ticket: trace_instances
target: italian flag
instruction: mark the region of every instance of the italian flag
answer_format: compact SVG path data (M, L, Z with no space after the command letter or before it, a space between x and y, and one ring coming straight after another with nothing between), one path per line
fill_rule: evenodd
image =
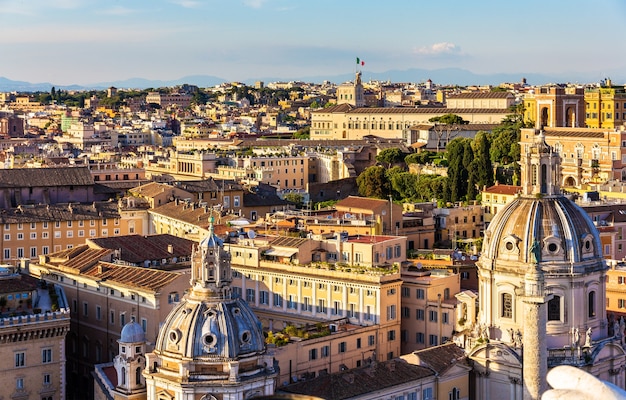
M356 60L356 64L359 65L364 66L365 62L361 60L359 60L361 59L357 57Z

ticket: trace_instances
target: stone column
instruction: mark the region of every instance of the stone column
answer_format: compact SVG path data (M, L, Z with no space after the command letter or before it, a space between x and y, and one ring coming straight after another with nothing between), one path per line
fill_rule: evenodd
M547 383L545 378L547 373L547 351L545 338L547 318L544 303L536 301L541 299L534 299L526 298L524 301L524 320L523 343L523 376L524 400L535 400L540 399L541 394L547 389Z

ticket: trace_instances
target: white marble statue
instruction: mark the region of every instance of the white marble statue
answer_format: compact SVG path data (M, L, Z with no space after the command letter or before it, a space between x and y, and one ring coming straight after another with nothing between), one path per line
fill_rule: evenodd
M572 335L572 347L578 347L580 338L579 329L576 327L572 327L572 331L571 329Z
M586 332L586 337L584 347L591 347L592 339L591 340L592 333L592 329L593 328L589 327Z
M593 400L597 399L608 400L626 400L626 392L618 387L608 382L602 381L590 374L578 368L570 366L557 366L549 371L547 375L547 382L552 388L544 393L541 397L542 400Z

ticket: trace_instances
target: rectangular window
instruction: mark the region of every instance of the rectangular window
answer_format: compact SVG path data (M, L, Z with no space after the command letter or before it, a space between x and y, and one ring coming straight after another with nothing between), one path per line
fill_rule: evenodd
M120 313L120 326L125 326L126 322L126 316L125 312L121 312L123 313Z
M15 353L15 357L14 355L15 361L15 367L24 367L25 365L25 353L23 352L22 352Z
M387 306L387 320L395 320L396 318L396 305L389 305L391 306Z
M443 324L447 324L449 323L449 319L448 315L450 315L446 312L443 312L442 315L442 322Z
M410 318L410 308L405 306L403 306L402 309L402 318Z
M374 346L375 344L375 335L369 335L368 338L368 346Z
M310 297L304 297L303 300L303 309L302 311L312 312L312 306Z
M43 383L46 387L47 386L51 384L51 378L50 374L44 374L43 379Z
M114 310L111 310L110 313L110 323L112 326L115 322L115 314Z
M402 287L401 290L401 296L404 297L410 297L410 288L408 287Z
M282 307L283 305L283 299L281 295L277 293L274 293L273 296L273 305L276 307Z
M260 304L267 305L269 304L269 292L265 291L260 291Z
M85 302L83 304L83 314L86 318L88 315L88 304L89 303Z
M240 205L240 196L233 196L233 206L235 207L239 207Z
M438 336L436 335L431 335L433 334L429 335L429 345L432 346L437 346L438 344Z
M338 348L339 353L345 353L347 350L347 343L344 341L339 343Z
M419 320L424 320L424 318L425 314L424 309L416 309L416 319Z
M394 341L396 337L396 333L395 330L391 330L389 331L388 332L388 341Z
M47 232L42 232L42 238L47 239L49 237L49 233Z
M429 312L429 321L432 322L437 322L438 318L438 314L437 311L432 310L430 311Z
M31 232L30 235L30 239L37 239L37 233L35 232Z
M432 400L433 398L433 389L431 388L424 388L422 394L422 400Z
M254 303L255 301L255 290L253 289L248 288L247 290L246 288L246 301L249 303Z
M319 313L326 313L327 311L326 303L325 299L318 299L318 303L317 310L315 310Z
M36 258L37 256L37 248L35 247L31 247L30 250L30 258Z
M321 347L321 357L328 357L330 352L330 347L328 345Z
M416 335L416 343L419 344L423 344L424 342L424 334L421 332L417 332Z
M16 381L16 390L20 391L24 389L24 379L22 378L17 378Z
M52 361L52 349L48 349L43 349L42 352L42 363L51 363Z
M96 318L97 320L101 320L101 307L102 306L98 305L96 307Z
M334 301L333 304L333 309L331 310L331 314L334 315L341 315L343 314L342 310L341 303L340 301Z
M4 250L4 259L7 260L11 258L10 253L10 249L6 248Z
M423 299L425 298L425 294L424 289L418 289L420 288L416 289L416 293L417 299Z
M309 350L309 360L316 360L317 358L317 349L315 348Z

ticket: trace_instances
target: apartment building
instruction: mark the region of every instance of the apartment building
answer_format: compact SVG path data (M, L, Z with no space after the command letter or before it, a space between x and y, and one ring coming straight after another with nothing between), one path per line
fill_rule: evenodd
M95 202L91 204L78 204L74 203L45 205L26 205L4 210L0 215L0 246L2 247L1 262L15 265L19 260L24 258L36 260L39 256L75 247L84 243L87 238L118 236L133 234L141 235L147 233L147 212L145 208L135 207L131 204L121 202Z
M155 208L175 200L176 198L183 199L190 199L194 196L189 192L176 186L154 182L151 182L132 188L128 191L129 195L142 199L148 203L151 209Z
M486 228L495 214L507 204L515 198L521 193L521 186L500 184L497 181L496 184L490 187L483 189L481 193L481 203L483 207L483 211L485 226Z
M231 159L231 164L227 166L217 166L217 177L221 179L248 179L272 185L280 189L305 189L309 182L309 164L310 160L308 156L295 155L295 156L283 154L276 156L264 156L242 157Z
M460 275L443 270L426 270L412 266L402 270L401 307L401 350L403 355L413 351L443 344L451 340L454 332L458 331L457 318L457 300L455 296L460 292Z
M2 267L0 271L0 298L4 300L0 322L0 356L4 361L0 367L0 397L9 399L29 399L33 393L37 398L57 400L65 399L67 382L65 373L66 355L64 351L66 336L70 329L70 321L69 310L65 308L58 308L59 303L52 303L47 287L43 288L37 279Z
M484 223L483 208L479 205L473 204L471 205L458 205L454 207L446 208L438 208L434 211L435 215L435 222L437 230L435 238L436 242L448 243L454 249L466 246L469 250L473 251L473 243L477 240L481 238L484 228Z
M626 124L626 90L623 86L613 86L611 80L607 78L600 87L587 87L584 92L584 96L586 107L585 122L586 126L591 128L616 129Z
M596 128L546 128L541 131L533 129L522 129L520 145L522 153L528 152L537 134L543 134L545 142L553 148L561 157L561 171L559 183L563 187L579 187L584 184L601 183L611 180L626 181L626 131L622 129L611 130Z
M209 153L200 151L184 152L173 151L168 154L147 158L144 162L144 167L147 178L158 182L171 182L179 180L195 180L208 178L209 174L215 171L216 163L216 157L214 153Z
M71 328L67 338L68 370L68 392L73 395L80 393L93 393L91 372L95 364L112 361L118 350L117 341L120 337L121 328L133 318L141 325L149 342L154 343L158 335L159 325L182 297L189 284L189 276L183 273L117 264L104 261L111 259L114 250L99 247L92 244L79 246L39 257L39 262L30 264L29 268L32 275L62 288L71 309Z
M192 96L187 94L177 93L169 93L149 92L146 96L146 103L151 104L149 103L157 104L163 108L166 108L174 105L180 108L186 108L190 106L192 98Z

